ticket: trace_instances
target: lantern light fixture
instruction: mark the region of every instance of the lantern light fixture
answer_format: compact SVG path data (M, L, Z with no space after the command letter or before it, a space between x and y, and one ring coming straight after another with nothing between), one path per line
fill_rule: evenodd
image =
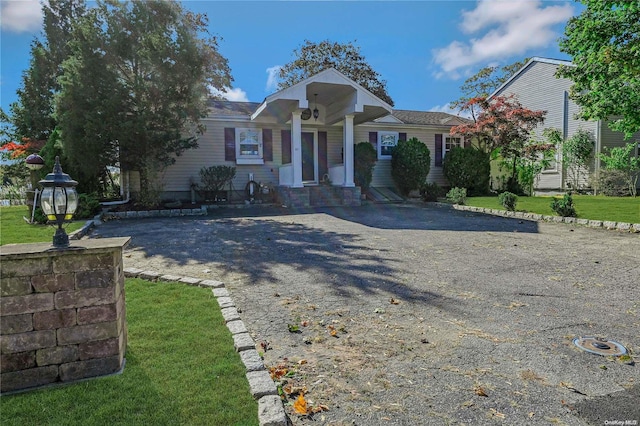
M43 158L39 155L34 153L34 154L29 155L26 159L26 167L31 170L37 170L41 169L44 165L45 164Z
M38 182L44 187L40 197L41 207L49 222L56 224L58 228L53 238L53 246L56 248L65 248L69 246L69 240L68 236L62 227L62 224L71 220L77 208L78 202L78 196L75 186L79 183L71 179L69 175L63 172L59 161L59 157L56 157L53 172L49 174L43 179Z

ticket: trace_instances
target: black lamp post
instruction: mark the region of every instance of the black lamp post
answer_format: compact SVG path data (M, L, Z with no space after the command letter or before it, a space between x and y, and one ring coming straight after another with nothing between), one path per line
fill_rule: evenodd
M27 204L32 212L34 211L37 204L37 197L38 193L37 189L38 181L38 175L37 171L41 169L44 165L44 161L40 155L34 153L28 156L25 162L26 166L30 171L30 179L31 189L27 195Z
M56 157L53 172L47 175L44 179L38 182L44 187L41 196L41 207L47 217L48 221L57 224L58 228L53 238L53 246L56 248L64 248L69 246L69 240L68 236L62 227L62 224L71 220L76 210L78 202L78 197L75 188L78 182L71 179L69 175L63 172L59 161L59 157Z

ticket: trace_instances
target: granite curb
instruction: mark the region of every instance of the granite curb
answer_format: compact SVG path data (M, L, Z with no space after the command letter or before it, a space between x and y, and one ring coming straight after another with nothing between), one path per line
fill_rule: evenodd
M590 228L597 228L632 233L640 233L640 223L631 224L630 223L594 220L571 217L551 216L538 214L527 212L518 212L463 205L454 204L449 206L456 210L465 211L488 214L499 216L526 220L573 224L586 226Z
M234 339L234 346L246 368L246 377L249 383L251 394L258 402L258 416L260 426L285 426L291 424L285 412L282 401L278 395L276 386L256 349L256 343L249 334L245 325L241 319L235 304L223 282L219 281L166 274L155 271L147 271L136 268L124 268L124 276L130 278L139 278L156 282L178 282L186 285L210 288L220 307L226 325Z

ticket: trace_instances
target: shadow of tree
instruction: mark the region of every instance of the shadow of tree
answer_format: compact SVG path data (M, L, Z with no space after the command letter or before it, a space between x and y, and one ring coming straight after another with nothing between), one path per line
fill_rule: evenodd
M505 220L497 221L475 215L464 215L452 210L382 205L355 208L328 208L297 210L272 208L220 209L207 217L164 218L109 222L99 227L94 234L104 237L126 235L132 238L129 250L142 253L145 259L161 258L168 269L194 267L215 269L216 276L227 283L241 276L253 288L263 291L266 284L294 282L296 287L313 294L320 287L324 293L315 295L321 297L356 298L360 296L376 295L446 306L446 298L425 286L407 285L407 271L400 253L390 251L388 247L368 237L368 232L359 225L381 229L428 230L513 230L514 221ZM482 224L487 221L496 223L492 225ZM351 232L355 225L360 228Z

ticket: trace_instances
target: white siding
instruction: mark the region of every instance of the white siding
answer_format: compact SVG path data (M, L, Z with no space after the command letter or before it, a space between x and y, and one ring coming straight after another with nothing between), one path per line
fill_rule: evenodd
M390 131L407 134L407 139L416 138L425 144L430 151L431 161L431 165L429 174L427 178L427 182L435 182L441 186L447 186L448 182L444 177L442 171L442 167L435 167L435 134L448 134L449 128L441 129L431 128L424 126L407 127L391 126L386 126L383 124L378 126L363 125L355 127L355 143L369 141L369 132ZM377 160L373 174L372 187L395 187L391 174L391 160Z
M590 131L597 137L597 122L580 120L574 118L579 109L575 102L565 97L572 84L569 79L563 78L557 79L555 75L558 65L536 61L531 64L500 91L497 95L504 95L515 94L522 105L530 110L543 110L548 111L543 125L539 127L539 136L544 128L556 128L561 130L566 138L571 136L579 129ZM542 172L536 187L540 189L554 189L561 188L563 184L561 165L559 163L557 172Z
M248 174L253 172L255 181L277 187L279 179L278 170L282 163L281 140L281 130L290 130L288 125L253 123L245 121L215 121L209 120L205 122L207 130L198 140L199 148L187 151L177 158L175 164L167 168L162 176L164 183L163 191L170 193L188 193L190 179L200 182L199 172L201 168L217 165L236 166L236 177L232 183L234 191L243 190L248 182ZM273 143L273 161L268 161L263 165L238 165L232 161L225 161L224 128L248 127L267 128L272 129ZM424 126L399 126L380 123L380 125L357 125L354 129L354 143L369 142L369 132L386 130L407 133L408 138L416 137L427 145L431 153L431 167L427 180L443 186L449 185L442 174L442 167L435 167L435 133L448 133L448 128L441 129ZM314 130L327 132L327 151L328 167L342 163L343 137L343 130L341 126L332 126L328 127L314 126ZM378 160L374 169L372 186L385 187L394 187L391 175L391 160ZM305 126L303 130L313 128Z

